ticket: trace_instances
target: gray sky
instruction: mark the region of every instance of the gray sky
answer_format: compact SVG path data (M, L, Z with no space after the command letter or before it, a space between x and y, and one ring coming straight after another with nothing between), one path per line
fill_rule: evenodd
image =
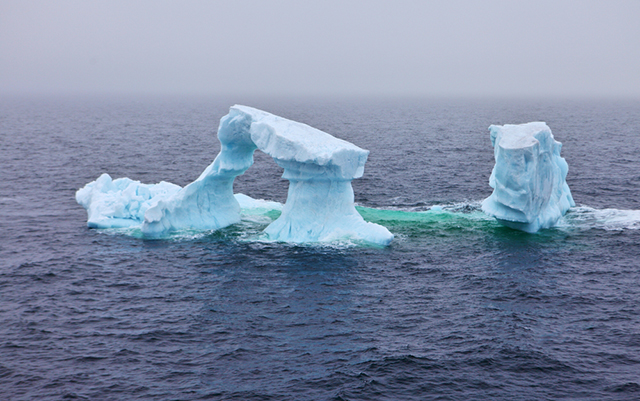
M475 1L471 0L423 1L248 1L244 0L226 1L58 1L0 0L0 93L81 93L315 95L508 96L600 97L605 96L640 97L640 0Z

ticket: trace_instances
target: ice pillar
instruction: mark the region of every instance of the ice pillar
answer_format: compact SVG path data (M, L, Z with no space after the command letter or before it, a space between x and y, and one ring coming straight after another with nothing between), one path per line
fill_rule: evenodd
M536 232L540 229L554 226L570 207L575 205L566 180L569 165L560 155L561 143L555 140L548 126L541 121L518 125L490 126L490 137L494 148L495 164L489 182L494 191L491 196L483 201L482 210L497 219L501 224L516 229L532 233Z
M369 242L385 245L389 244L394 236L385 228L376 224L365 222L361 215L356 211L354 204L354 194L350 179L332 173L330 168L323 168L313 164L284 161L276 159L276 163L285 169L282 177L290 181L287 199L280 217L269 225L265 230L271 239L282 241L299 243L308 242L326 242L344 238L364 239Z

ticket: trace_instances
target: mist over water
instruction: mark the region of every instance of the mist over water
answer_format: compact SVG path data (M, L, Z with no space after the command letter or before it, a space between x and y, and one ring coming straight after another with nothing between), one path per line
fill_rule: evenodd
M20 98L0 99L1 178L0 197L0 395L10 400L51 399L228 399L247 400L342 399L346 400L505 399L636 399L640 393L640 318L640 271L637 260L640 253L640 102L304 99L128 98ZM214 232L181 234L166 240L146 240L121 230L87 230L85 210L74 201L75 191L103 173L153 183L163 180L183 185L195 180L220 150L215 134L219 120L236 101L311 125L371 151L363 177L352 182L359 211L365 219L385 226L397 236L386 249L346 243L301 246L261 241L260 233L279 213L272 210L244 214L242 223ZM504 228L480 212L478 203L492 192L487 182L494 163L487 127L491 124L520 123L545 120L563 146L562 155L569 163L568 183L577 204L558 227L532 235ZM271 158L257 151L254 165L235 181L235 192L284 203L288 184Z

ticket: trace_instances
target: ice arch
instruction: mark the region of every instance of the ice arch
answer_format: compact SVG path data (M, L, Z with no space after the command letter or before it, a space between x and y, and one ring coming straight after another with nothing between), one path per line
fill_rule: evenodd
M118 210L134 210L142 220L141 230L147 235L160 236L172 231L188 229L218 229L240 221L240 206L233 193L233 182L236 176L243 174L253 163L253 152L258 149L270 155L278 165L284 168L283 178L290 181L287 199L280 216L264 230L271 240L292 242L325 242L347 237L385 245L390 243L394 236L384 227L365 221L355 209L351 180L362 176L369 152L312 127L245 106L235 105L221 120L217 133L222 148L214 161L195 181L182 188L169 188L156 197L150 195L131 206L131 193L151 194L149 187L134 181L112 181L106 174L77 192L76 198L89 212L89 226L92 226L92 209L97 228L106 220L100 212L97 199L104 199L104 192L116 200ZM106 216L108 221L113 221L113 214ZM139 205L147 205L146 210Z

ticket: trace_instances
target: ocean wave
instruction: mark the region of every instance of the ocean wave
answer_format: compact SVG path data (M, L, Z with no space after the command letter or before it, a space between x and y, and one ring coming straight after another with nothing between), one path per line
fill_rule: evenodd
M563 219L557 227L561 229L576 229L585 230L596 229L610 231L635 230L640 229L640 210L629 210L609 208L603 209L597 209L581 205L570 209Z

